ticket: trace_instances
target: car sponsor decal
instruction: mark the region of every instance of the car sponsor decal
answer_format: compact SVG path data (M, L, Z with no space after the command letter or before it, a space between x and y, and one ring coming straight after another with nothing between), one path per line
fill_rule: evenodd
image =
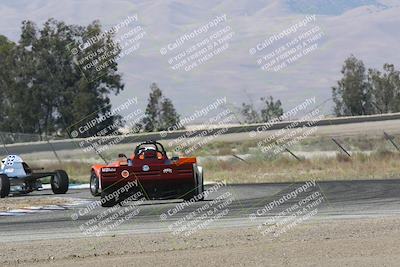
M167 168L163 170L163 173L172 173L173 172L171 168Z
M129 177L130 173L128 172L130 171L124 170L121 172L121 176L124 178L125 178Z
M105 167L107 168L102 168L102 172L106 173L109 172L115 172L116 170L116 168L109 168Z
M147 165L143 165L142 170L146 172L150 170L150 167Z

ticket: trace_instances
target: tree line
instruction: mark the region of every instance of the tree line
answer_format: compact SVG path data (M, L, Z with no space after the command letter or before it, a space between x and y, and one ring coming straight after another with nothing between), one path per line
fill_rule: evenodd
M41 136L57 135L66 136L69 128L89 115L96 116L107 114L111 109L110 96L119 94L125 87L116 61L99 70L93 68L84 70L76 63L86 58L92 53L99 50L114 50L117 57L121 49L113 42L114 32L102 32L102 26L98 20L86 26L70 25L54 19L48 19L41 28L29 20L22 22L20 39L15 43L0 34L0 131L37 134ZM334 113L339 116L367 115L400 111L400 72L391 64L384 64L382 71L365 67L363 62L352 55L346 59L341 71L343 76L332 89L332 96L334 104ZM179 124L180 117L171 99L167 98L156 83L152 82L144 118L135 127L137 132L165 131L170 127ZM244 103L236 110L241 116L241 123L255 123L266 122L283 115L282 102L270 96L260 98L261 107L257 109L253 103ZM108 125L119 123L124 125L120 115L112 115L85 134L91 136ZM71 47L76 47L100 34L104 37L78 53L71 53ZM101 61L97 63L103 65Z
M64 22L49 18L40 28L32 21L27 20L22 22L20 38L17 42L13 42L0 34L0 131L7 132L37 134L41 136L47 136L56 135L66 137L79 122L104 115L112 111L110 96L118 94L125 89L122 77L118 70L118 62L113 62L100 70L94 68L84 69L76 62L81 62L95 52L101 50L109 50L116 51L115 56L119 55L120 49L113 40L115 33L102 31L102 27L99 21L94 21L87 26L69 25ZM179 123L180 116L176 110L171 100L165 96L156 83L152 83L144 118L135 126L135 130L141 132L163 131ZM241 112L245 119L245 123L265 121L276 115L282 114L280 101L274 102L272 98L264 99L266 107L258 114L252 106L244 103ZM83 137L93 136L108 125L124 125L120 115L113 115L86 131ZM70 48L76 48L101 34L102 38L77 53L72 53ZM105 62L100 61L96 63L103 66Z
M371 68L367 70L362 60L357 59L353 54L344 61L341 72L343 76L332 89L332 95L334 103L334 112L336 116L350 116L378 114L400 112L400 72L396 70L393 64L384 64L382 70Z
M0 127L1 131L24 133L32 133L42 135L64 134L66 129L89 114L97 113L105 114L111 110L109 95L120 93L124 88L121 75L118 71L118 64L114 63L102 69L100 73L93 68L82 72L79 66L75 63L98 49L115 49L118 54L118 49L112 41L113 34L108 32L105 37L76 55L70 52L70 47L76 47L90 38L98 35L103 31L100 24L97 20L87 26L68 25L61 21L50 19L40 28L32 21L22 21L21 34L18 42L12 42L4 36L0 36ZM118 114L107 119L103 124L111 124L120 119ZM99 129L103 125L98 125Z

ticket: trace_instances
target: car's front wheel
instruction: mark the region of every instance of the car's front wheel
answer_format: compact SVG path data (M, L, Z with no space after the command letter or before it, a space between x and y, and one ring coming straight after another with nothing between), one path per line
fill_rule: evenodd
M56 172L55 170L55 175L51 177L51 187L54 194L64 194L68 191L69 187L69 178L67 174L64 170L57 170Z
M8 176L4 174L0 174L0 198L4 198L8 196L10 192L10 182Z
M95 173L95 172L92 171L90 179L90 191L93 196L95 196L95 197L100 195L99 190L99 179Z

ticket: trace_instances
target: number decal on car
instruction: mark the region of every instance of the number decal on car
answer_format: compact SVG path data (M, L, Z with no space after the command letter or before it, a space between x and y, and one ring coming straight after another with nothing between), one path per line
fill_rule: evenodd
M15 158L15 156L8 156L7 158L6 165L9 166L13 166Z

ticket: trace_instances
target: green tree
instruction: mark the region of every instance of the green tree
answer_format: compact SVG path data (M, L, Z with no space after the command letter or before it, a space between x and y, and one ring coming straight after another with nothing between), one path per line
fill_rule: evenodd
M5 124L4 122L8 120L6 115L8 110L7 109L10 105L10 100L7 96L7 91L9 90L9 86L14 82L12 78L11 71L12 69L9 67L0 67L0 126ZM7 39L5 36L0 35L0 66L11 66L13 58L12 56L12 52L14 48L15 44ZM3 128L3 130L9 130L4 128Z
M150 86L150 90L151 90L149 95L148 104L146 108L145 113L146 116L143 121L144 126L144 130L147 132L157 131L160 127L161 123L161 110L162 92L161 90L156 83L152 83Z
M164 97L162 91L155 82L150 85L150 92L147 106L145 112L145 118L134 128L141 129L146 132L161 131L165 131L170 127L175 125L179 123L179 115L176 111L171 100Z
M255 108L253 104L242 103L241 114L242 115L244 119L244 123L248 124L252 123L256 123L260 122L260 116L258 112Z
M99 49L115 51L115 55L119 54L119 49L112 41L113 35L109 33L103 38L75 55L70 50L75 47L102 33L100 22L95 21L86 27L68 24L50 18L40 29L32 21L23 21L21 29L21 38L12 48L11 56L12 60L0 61L0 69L7 69L7 73L0 72L1 87L5 86L3 94L5 105L1 111L0 117L6 118L0 121L0 128L15 132L36 133L43 135L54 134L63 132L71 126L85 118L91 118L107 114L111 111L110 94L118 94L124 87L116 62L112 62L99 71L94 68L84 70L76 63ZM100 129L121 119L118 115L112 115L85 133L83 137L93 135ZM103 60L97 64L104 64Z
M368 80L372 90L374 104L380 113L399 112L400 110L400 72L395 70L394 65L390 64L384 64L383 69L383 73L375 69L369 69L368 74Z
M280 100L274 101L273 97L271 96L266 98L264 97L260 98L263 105L260 111L255 108L253 104L242 103L241 113L244 118L244 123L256 123L267 122L272 119L281 116L283 113L282 104Z
M265 106L261 111L261 117L263 121L263 122L267 122L271 120L271 119L278 118L278 117L283 115L283 111L281 101L277 99L276 103L271 95L269 98L265 99L266 98L261 98L261 102L262 100L265 104Z
M180 117L175 108L173 105L172 101L168 98L164 98L162 102L161 109L161 118L162 126L160 130L164 131L168 129L168 128L172 126L176 126L178 127L176 128L181 128L177 126L178 124L180 120Z
M337 116L358 115L366 115L376 113L372 103L372 95L370 86L367 80L366 70L363 62L352 55L348 58L345 61L341 71L343 78L339 81L337 86L332 88L332 94L335 105L334 110Z

